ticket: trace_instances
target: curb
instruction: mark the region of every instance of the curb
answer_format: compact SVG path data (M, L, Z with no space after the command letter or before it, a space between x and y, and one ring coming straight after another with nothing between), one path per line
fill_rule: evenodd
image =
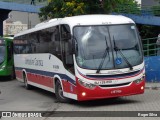
M145 89L158 90L160 90L160 86L146 86Z

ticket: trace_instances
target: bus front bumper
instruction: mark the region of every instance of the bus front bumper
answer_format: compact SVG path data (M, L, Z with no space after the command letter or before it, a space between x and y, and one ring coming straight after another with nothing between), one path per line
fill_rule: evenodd
M78 101L92 100L97 99L111 98L118 97L133 95L139 94L143 94L144 92L145 84L145 80L141 81L141 82L137 84L133 82L128 86L115 87L109 88L102 88L98 86L97 86L93 89L89 89L82 86L77 82L78 83L77 86Z

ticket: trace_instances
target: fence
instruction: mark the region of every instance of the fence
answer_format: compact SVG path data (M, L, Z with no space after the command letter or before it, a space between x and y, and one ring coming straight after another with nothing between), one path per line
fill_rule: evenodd
M149 82L155 82L153 83L157 82L156 83L158 82L159 84L160 80L160 55L157 54L160 49L158 46L157 44L156 46L156 42L158 38L156 37L154 38L152 38L142 39L143 47L143 49L145 57L145 63L146 77L146 81Z
M113 12L117 13L132 14L140 15L145 16L143 15L147 16L145 15L154 16L160 16L160 5L152 6L140 6L142 5L137 6L137 5L124 4L122 5L117 6L117 7Z
M142 39L143 48L144 56L147 56L145 57L150 56L157 56L158 49L159 51L160 49L157 45L156 42L158 38L159 37L155 37L153 38Z

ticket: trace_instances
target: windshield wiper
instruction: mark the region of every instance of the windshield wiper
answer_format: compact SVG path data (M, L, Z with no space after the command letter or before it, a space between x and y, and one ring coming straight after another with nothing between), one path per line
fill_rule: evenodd
M122 52L116 45L114 36L113 35L114 48L115 51L117 52L118 51L127 64L129 66L130 70L133 70L133 67L128 60L124 55Z
M101 61L99 66L96 72L97 73L99 73L104 63L105 59L108 53L108 57L109 55L109 48L106 37L105 35L106 47L106 48ZM110 56L109 59L110 61Z

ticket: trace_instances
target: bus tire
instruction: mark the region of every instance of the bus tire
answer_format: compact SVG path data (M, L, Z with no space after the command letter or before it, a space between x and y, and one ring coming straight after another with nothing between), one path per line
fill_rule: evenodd
M32 86L28 84L28 81L26 75L24 73L24 76L23 76L25 88L28 90L32 89Z
M10 76L11 81L12 80L16 78L15 71L14 65L12 68L12 72Z
M69 99L63 96L63 92L61 84L59 80L57 80L56 83L55 90L55 94L58 101L64 103L69 102Z

